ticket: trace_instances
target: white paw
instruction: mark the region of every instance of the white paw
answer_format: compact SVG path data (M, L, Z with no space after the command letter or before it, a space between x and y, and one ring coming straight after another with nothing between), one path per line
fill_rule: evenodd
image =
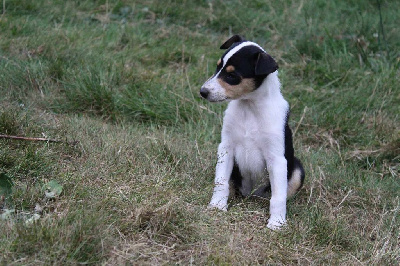
M211 210L214 209L218 209L222 211L227 211L227 205L223 205L210 203L207 208L207 209Z
M283 229L286 225L286 220L281 218L282 217L270 217L270 219L268 221L267 227L272 230L275 231Z

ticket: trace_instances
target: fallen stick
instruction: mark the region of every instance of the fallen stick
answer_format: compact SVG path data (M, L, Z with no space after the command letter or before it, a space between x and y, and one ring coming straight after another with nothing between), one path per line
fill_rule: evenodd
M0 138L11 139L20 140L37 141L55 142L58 143L60 142L65 143L71 145L75 145L79 142L77 141L71 141L73 142L64 141L53 139L42 138L30 137L13 136L11 135L0 135Z
M295 136L304 118L305 114L307 110L307 106L306 105L303 111L303 113L301 117L299 122L298 123L298 124L295 129L293 133L293 137Z

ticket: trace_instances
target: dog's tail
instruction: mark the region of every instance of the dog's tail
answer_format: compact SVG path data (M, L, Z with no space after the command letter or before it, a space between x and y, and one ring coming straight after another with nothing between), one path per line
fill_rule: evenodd
M288 185L287 196L290 197L297 193L297 192L302 186L304 182L305 176L305 172L303 167L299 159L295 157L294 156L293 166L293 170L289 177L288 181Z

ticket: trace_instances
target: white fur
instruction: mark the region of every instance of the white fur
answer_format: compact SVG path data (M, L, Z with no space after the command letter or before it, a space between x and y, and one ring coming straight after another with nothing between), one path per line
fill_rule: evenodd
M209 93L209 96L206 98L211 102L219 102L228 100L228 98L225 93L225 91L222 87L217 80L217 78L220 72L217 73L217 74L213 76L208 80L207 80L203 86L203 88L206 88Z
M218 160L216 168L215 185L212 198L209 207L227 210L227 204L229 193L229 181L232 171L235 158L243 177L241 192L245 195L249 195L259 183L266 182L260 179L266 176L264 171L268 171L271 187L270 216L267 227L274 230L279 228L286 223L286 201L288 189L287 174L287 162L284 156L285 149L284 130L286 118L289 108L288 104L281 94L280 89L280 83L277 70L267 76L261 86L256 90L230 102L224 115L221 142L218 149ZM222 101L227 99L223 89L216 80L217 74L206 82L203 86L210 89L210 93L207 99L211 101ZM225 64L230 56L246 45L254 45L254 43L245 42L234 48L222 59Z

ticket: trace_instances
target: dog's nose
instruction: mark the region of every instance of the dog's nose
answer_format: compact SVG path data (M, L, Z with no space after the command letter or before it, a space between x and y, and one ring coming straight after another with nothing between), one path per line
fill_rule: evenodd
M209 90L203 87L202 87L200 91L200 95L204 98L207 99L208 93L209 95Z

